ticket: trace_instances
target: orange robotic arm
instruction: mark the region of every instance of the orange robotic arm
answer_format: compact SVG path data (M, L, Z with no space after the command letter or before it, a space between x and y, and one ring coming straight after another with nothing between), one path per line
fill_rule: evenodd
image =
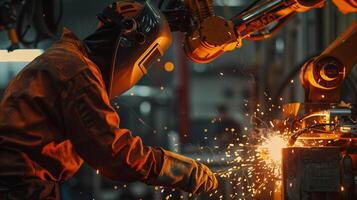
M241 47L242 43L242 39L251 40L262 40L270 37L282 27L291 17L300 12L305 12L313 8L321 8L324 4L326 0L269 0L260 2L256 1L244 11L229 20L223 18L215 15L213 7L213 0L184 0L185 7L189 9L193 18L193 25L190 31L186 35L184 43L184 49L188 58L197 63L209 63L224 53L235 49ZM357 8L357 4L355 0L332 0L343 13L356 12Z
M338 7L341 12L345 14L355 12L357 12L357 1L355 0L332 0L334 4Z
M340 88L344 80L351 71L351 70L357 62L356 50L357 48L357 19L348 29L317 57L313 58L304 65L301 71L300 78L305 90L305 102L311 102L340 103Z
M213 5L213 0L185 0L185 6L190 10L193 17L194 25L191 31L186 34L184 45L184 49L188 58L197 63L207 63L212 61L221 55L225 52L241 47L242 43L242 39L253 40L258 40L265 39L271 36L285 24L291 16L298 12L304 12L312 8L318 8L324 5L325 0L275 0L265 1L255 4L246 10L229 20L223 18L214 14Z

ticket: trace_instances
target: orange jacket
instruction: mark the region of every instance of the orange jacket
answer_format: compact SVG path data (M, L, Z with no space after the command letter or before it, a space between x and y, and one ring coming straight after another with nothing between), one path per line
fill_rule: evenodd
M71 177L79 168L84 160L104 175L114 180L150 182L157 177L161 169L163 160L163 154L162 150L144 146L140 138L132 136L129 130L119 128L120 119L110 104L104 83L99 69L88 57L83 45L70 31L65 29L61 40L56 43L43 54L29 64L9 83L0 105L0 181L17 177L22 179L33 178L48 181L62 181Z

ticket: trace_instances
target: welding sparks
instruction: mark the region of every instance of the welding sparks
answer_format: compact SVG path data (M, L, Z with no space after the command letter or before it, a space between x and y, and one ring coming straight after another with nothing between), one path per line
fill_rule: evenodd
M269 164L274 164L272 165L278 166L281 164L282 158L282 149L286 147L287 147L287 141L280 135L274 135L270 137L266 139L266 140L262 145L257 148L257 150L260 154L261 158Z
M270 196L280 192L281 186L281 175L282 149L288 146L288 141L284 134L278 131L274 131L271 129L262 129L258 135L251 134L245 138L245 142L240 143L236 145L227 145L226 154L226 163L232 167L215 173L218 176L225 179L229 178L231 185L233 185L231 196L232 200L239 196L243 199L249 199L249 197L260 199L264 199L266 195Z
M257 116L269 116L269 111L263 109L261 105L257 105L256 114L244 113L248 120L257 119L263 126L257 127L253 124L243 126L241 130L228 127L221 126L221 119L217 117L212 119L210 123L213 124L219 123L222 129L225 133L230 134L237 132L236 139L234 136L228 141L221 142L221 136L210 135L211 129L207 127L202 128L202 138L206 141L213 142L207 146L198 146L199 157L193 158L208 165L213 163L220 166L221 168L213 170L215 175L220 179L231 186L229 194L222 193L223 191L217 190L208 195L213 199L266 199L281 192L282 182L281 168L282 156L282 149L288 146L288 133L281 129L281 132L276 130L280 127L273 121L264 121ZM164 194L167 199L174 199L175 197L172 192L155 186L155 190ZM272 105L271 109L280 109L279 105ZM169 126L165 126L163 130L169 130ZM248 101L245 101L245 106L249 106ZM284 100L280 97L280 101Z

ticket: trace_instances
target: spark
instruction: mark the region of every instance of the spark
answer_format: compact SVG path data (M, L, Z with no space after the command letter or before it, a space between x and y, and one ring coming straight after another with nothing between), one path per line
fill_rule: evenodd
M281 163L282 157L282 149L286 147L287 147L287 141L281 136L283 135L274 135L266 139L266 141L260 146L259 146L257 150L265 161L271 164L278 165L282 164Z
M288 146L287 132L281 131L274 131L279 127L274 121L259 119L265 128L256 127L256 124L245 124L241 130L222 126L222 130L226 130L227 134L235 133L240 136L222 144L220 142L221 137L210 136L211 129L207 127L202 127L202 138L206 141L212 141L209 147L205 146L198 146L200 152L209 149L209 152L214 154L214 158L197 156L195 160L208 164L217 163L221 166L218 171L213 171L217 178L227 179L226 183L231 184L231 193L222 195L222 191L216 190L209 194L210 199L220 199L228 197L232 199L237 199L237 197L242 197L239 199L262 199L260 195L279 193L282 186L281 166L282 158L282 149ZM254 117L258 118L257 115L261 116L270 114L259 104L255 108L256 114L250 113L245 113L244 116L250 120ZM281 109L282 106L270 104L269 111L277 109ZM211 119L210 123L215 124L222 121L219 117ZM175 195L167 194L166 189L164 198L171 199L176 199ZM160 190L162 194L165 191L159 187L155 187L155 190ZM249 107L248 101L244 100L244 106ZM170 128L168 126L164 126L165 130ZM282 96L278 100L283 101ZM269 96L269 101L273 100ZM164 86L159 89L163 90ZM186 133L183 137L187 137ZM220 154L215 154L217 151ZM174 144L177 146L180 144Z

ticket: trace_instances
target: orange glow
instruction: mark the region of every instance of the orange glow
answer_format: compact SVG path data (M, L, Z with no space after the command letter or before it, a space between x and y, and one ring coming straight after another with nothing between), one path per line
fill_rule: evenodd
M273 135L265 141L262 145L258 147L258 152L260 152L261 158L267 162L271 164L278 165L280 165L282 160L282 149L286 147L287 147L287 143L281 135Z
M165 71L170 72L172 72L173 71L175 67L173 63L171 62L166 62L164 66Z

